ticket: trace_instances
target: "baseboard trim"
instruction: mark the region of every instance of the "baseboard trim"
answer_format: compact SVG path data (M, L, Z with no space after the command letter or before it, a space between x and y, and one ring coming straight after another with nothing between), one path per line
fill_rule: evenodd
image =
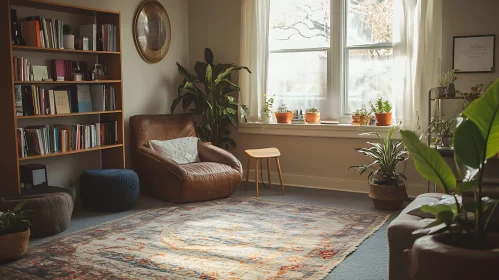
M366 181L362 180L352 180L337 178L324 177L300 175L295 174L283 173L282 175L284 183L287 186L329 190L358 193L369 193L369 187ZM427 192L427 185L419 185L409 184L407 189L409 197L414 198L419 195ZM279 184L279 177L277 172L271 172L271 180L273 185ZM255 182L255 174L254 170L250 170L249 177L249 182ZM267 170L263 169L263 180L266 184L268 180ZM259 174L259 179L261 176L262 174ZM245 180L245 174L243 180ZM261 182L261 179L258 180Z

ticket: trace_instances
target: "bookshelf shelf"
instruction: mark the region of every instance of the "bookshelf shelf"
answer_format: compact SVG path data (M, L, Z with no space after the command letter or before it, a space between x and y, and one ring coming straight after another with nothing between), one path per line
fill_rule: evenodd
M74 150L62 153L53 153L44 155L36 156L32 156L21 158L19 158L20 161L37 159L54 157L68 155L82 153L110 149L122 147L124 146L121 144L117 144L115 145L109 145L92 148L86 149Z
M6 34L0 38L0 63L2 71L0 77L0 123L3 133L0 139L0 177L3 181L0 185L0 197L21 194L20 164L37 163L45 164L56 173L68 172L62 176L72 177L78 176L81 167L74 161L87 160L61 156L91 152L99 153L99 162L91 168L116 169L125 169L124 114L122 72L121 21L119 12L105 10L54 2L53 0L0 0L0 34ZM51 25L57 20L72 18L68 22L75 30L84 25L93 24L97 26L97 36L105 31L104 26L113 27L113 47L109 48L109 40L106 49L113 49L117 51L97 51L33 47L37 45L32 43L28 46L12 45L11 9L15 10L17 14L25 14L42 19L51 19ZM19 104L24 102L16 91L19 87L31 89L30 85L39 86L43 89L53 86L62 85L105 85L113 88L112 96L115 100L114 111L105 111L51 115L17 116ZM21 128L49 126L49 131L59 120L63 125L72 126L78 124L84 127L91 127L96 123L112 124L114 132L114 140L119 144L107 145L91 148L22 158L20 154L21 138L24 132ZM13 57L29 58L29 62L37 62L55 59L74 61L86 61L90 66L98 62L106 67L110 80L86 81L15 81L14 77L19 74L19 70L15 66L18 60ZM58 156L57 163L72 167L63 171L49 165L54 163L46 159ZM21 34L27 38L32 39L34 35ZM87 120L81 116L94 116ZM54 140L46 138L42 138L44 142ZM68 140L75 135L68 134ZM34 141L26 144L31 146Z
M65 49L45 48L35 47L25 46L13 45L12 47L13 51L20 51L41 52L60 53L81 54L87 54L96 55L103 54L118 55L121 53L119 52L100 51L86 50L81 50Z
M93 81L14 81L14 84L25 85L34 85L51 84L55 84L53 85L59 84L63 85L82 84L112 84L121 83L121 80L97 80Z
M65 114L45 115L24 116L17 116L17 119L38 119L55 118L68 117L79 116L94 115L98 115L113 114L122 113L122 110L115 110L111 111L105 111L93 112L77 113Z

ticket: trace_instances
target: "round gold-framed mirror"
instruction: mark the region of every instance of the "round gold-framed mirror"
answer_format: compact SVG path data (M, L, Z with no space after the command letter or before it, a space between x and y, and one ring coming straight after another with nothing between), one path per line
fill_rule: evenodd
M137 12L135 18L133 29L134 40L139 53L144 60L149 63L156 63L162 60L168 51L171 40L171 28L169 18L167 13L163 6L157 0L147 0L142 3Z

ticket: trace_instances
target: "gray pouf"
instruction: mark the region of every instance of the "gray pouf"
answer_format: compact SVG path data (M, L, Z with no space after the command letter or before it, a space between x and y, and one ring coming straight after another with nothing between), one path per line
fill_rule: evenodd
M140 187L139 183L139 179L136 173L132 170L114 169L96 169L94 170L88 170L82 173L80 180L80 196L84 207L90 210L104 212L117 212L126 210L132 208L136 203L138 199Z

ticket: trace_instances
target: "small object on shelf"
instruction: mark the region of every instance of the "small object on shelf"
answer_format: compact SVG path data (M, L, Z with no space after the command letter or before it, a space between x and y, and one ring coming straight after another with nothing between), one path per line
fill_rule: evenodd
M71 32L71 26L67 24L64 24L63 27L63 45L64 49L75 49L75 37Z
M89 38L87 37L83 37L81 38L82 46L82 50L89 50Z
M21 183L28 189L32 187L48 187L47 177L46 166L42 164L29 164L27 165L20 165L20 172L21 174L20 179Z
M455 85L454 83L450 83L448 87L447 87L445 91L445 95L448 97L454 97L456 96L456 92Z
M32 67L33 81L45 81L49 80L47 66L39 66L33 65Z
M83 81L83 74L78 73L74 73L73 76L73 80L76 81Z
M14 9L10 9L11 15L11 30L12 36L11 40L13 45L25 45L25 43L21 35L21 27L19 23L17 21L17 11Z

